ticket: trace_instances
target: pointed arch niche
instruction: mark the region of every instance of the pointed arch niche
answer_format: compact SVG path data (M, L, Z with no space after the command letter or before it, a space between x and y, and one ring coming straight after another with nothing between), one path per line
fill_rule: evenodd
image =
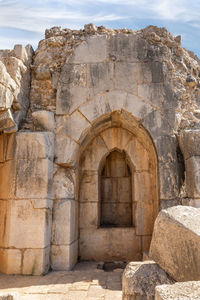
M95 132L92 139L86 142L80 158L79 191L79 256L81 260L94 260L99 261L122 260L128 261L133 260L141 260L143 252L148 251L150 243L155 219L158 213L157 169L157 158L154 146L152 141L146 130L135 121L131 126L129 120L129 129L117 123L109 123L109 127Z

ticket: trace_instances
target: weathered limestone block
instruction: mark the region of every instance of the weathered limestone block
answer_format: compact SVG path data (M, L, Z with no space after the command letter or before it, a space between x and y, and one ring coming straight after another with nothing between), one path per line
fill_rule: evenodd
M200 210L192 207L182 206L175 206L161 211L158 216L155 223L150 250L150 257L164 269L174 280L178 281L199 280L200 278L200 267L199 263L200 259Z
M75 166L77 163L77 159L79 148L79 144L72 139L68 137L64 134L56 134L55 139L55 163L60 164L71 167L71 166Z
M108 150L111 151L116 148L120 150L124 150L126 146L133 137L133 135L128 131L124 129L120 128L116 128L112 127L114 128L110 128L103 131L100 135L102 138Z
M55 130L56 135L60 135L64 136L69 137L78 142L80 138L82 133L91 126L89 122L85 119L83 115L77 111L74 112L74 113L69 116L57 116L56 119L56 132Z
M113 63L99 63L95 64L89 64L88 67L88 86L89 92L88 97L91 98L97 94L101 92L110 91L108 90L113 89L113 84L114 86L113 80L113 76L114 68Z
M98 172L96 170L94 171L90 170L86 170L82 172L80 179L80 194L79 198L80 202L90 202L88 203L94 202L98 202L99 200L99 190L98 186L99 184L98 180L99 176Z
M53 164L51 160L45 159L30 160L26 159L18 159L17 162L17 172L16 193L16 197L21 199L22 198L28 199L33 198L31 199L42 198L52 198L52 192L53 170Z
M7 212L7 216L8 220L7 224L9 228L9 232L6 243L5 247L26 248L44 248L50 245L51 229L51 222L52 216L51 209L46 207L38 208L37 202L41 200L34 201L30 200L9 200L9 208ZM48 206L48 203L45 204Z
M50 263L49 259L50 253L50 247L46 247L48 248L40 249L26 249L24 252L23 257L22 274L25 275L43 275L47 273L49 269L49 265Z
M0 248L0 272L2 272L6 274L21 274L21 268L22 256L22 252L18 249L10 249Z
M85 102L87 97L86 80L87 76L86 71L86 65L84 64L78 64L80 65L72 64L65 64L62 70L62 72L59 78L59 81L57 89L56 109L56 113L59 114L66 114L70 113L71 114L74 110L78 108L79 105Z
M137 53L137 36L132 34L127 35L125 34L120 33L110 37L110 49L109 53L111 60L115 61L117 61L138 62Z
M51 268L54 270L71 270L74 265L76 264L78 257L78 241L76 241L71 244L72 245L52 245L51 250Z
M78 236L78 230L76 221L78 218L78 202L73 200L56 200L54 204L53 211L52 233L52 244L55 245L68 245L77 240Z
M155 293L155 300L169 300L173 299L188 300L196 300L200 299L200 282L198 281L188 281L190 282L185 282L177 283L170 285L165 284L160 286L156 286Z
M193 198L200 198L200 184L199 186L200 178L200 156L192 156L185 161L186 173L186 182L187 196Z
M81 104L86 102L87 95L87 91L86 87L78 86L71 86L63 85L62 83L61 87L59 87L57 92L56 107L56 113L61 115L66 114L70 114L78 108Z
M163 163L172 162L176 162L177 156L177 140L175 135L164 135L159 137L155 140L155 144L158 155L158 158L159 162Z
M194 129L190 130L187 130L181 131L180 135L178 136L178 140L185 159L186 160L191 157L194 156L200 156L200 130L198 129L194 130Z
M116 75L116 80L115 87L120 90L124 90L128 92L130 92L134 94L137 93L137 64L133 63L125 62L117 62L116 65L115 69Z
M147 103L146 103L136 96L132 94L128 93L128 95L124 105L124 107L128 112L132 113L132 114L135 118L142 119L147 115L153 111L153 108Z
M82 155L81 163L82 169L83 170L97 171L99 167L99 165L102 159L108 152L108 148L107 148L103 139L101 136L96 136L98 137L94 138L88 146L87 148Z
M111 111L121 110L124 107L127 95L127 93L122 91L116 90L112 90L114 91L107 92L108 105L109 105Z
M9 223L8 216L7 218L9 208L9 204L7 200L0 200L0 247L4 247L7 243L9 232Z
M16 161L8 160L10 161L7 161L2 164L0 164L0 199L13 199L14 196L15 198L16 180Z
M10 110L10 109L2 111L0 113L0 131L2 131L6 132L7 129L10 129L12 133L17 131L17 127L12 115L11 111Z
M182 205L187 206L191 206L196 208L200 208L200 199L185 198L183 200L182 198L182 202L181 200Z
M93 63L100 62L104 61L107 57L107 39L106 35L99 35L95 36L90 36L84 41L75 49L73 59L72 57L72 62L75 63Z
M97 202L82 202L81 204L80 202L79 220L79 225L80 229L87 228L97 228L99 224L99 214L100 204Z
M168 135L172 134L172 128L170 124L168 119L163 117L157 110L154 110L146 116L144 118L142 121L142 125L148 130L150 134L153 139L157 139L159 137L163 135Z
M154 300L155 294L155 286L163 284L170 284L174 282L155 262L151 261L147 261L143 262L130 262L126 267L123 274L122 283L122 300Z
M11 106L13 102L14 98L13 94L10 89L1 84L0 85L0 108L2 109L6 109L11 108Z
M55 127L55 124L54 113L49 111L43 110L39 110L41 111L36 111L32 113L33 120L37 130L37 128L38 128L45 131L54 131Z
M163 199L173 199L179 196L179 185L178 176L177 163L172 161L173 162L169 161L168 162L162 163L159 164L160 184L160 198Z
M109 112L110 112L110 108L108 102L107 104L106 94L98 94L91 100L93 101L89 101L83 104L79 107L79 111L91 122L95 121L98 117L100 117L105 114Z
M31 45L27 45L25 48L23 45L15 45L14 47L14 51L15 57L21 60L22 60L25 65L29 65L30 61L31 63L33 53L33 49Z
M151 235L147 236L149 235L145 236L142 236L142 245L143 259L144 257L144 253L149 253L150 245L152 237Z
M80 254L81 259L86 260L104 261L123 260L127 261L134 260L141 260L141 237L135 235L135 228L130 227L124 228L109 228L87 229L80 229L80 240L79 244L80 250L79 256ZM126 241L125 244L122 240Z
M53 198L62 200L63 199L75 199L75 182L74 178L75 174L73 169L69 168L59 167L59 165L56 169L53 180Z
M26 159L30 160L45 159L53 160L54 152L54 134L49 132L18 132L18 133L10 135L8 142L7 153L6 158L7 160L16 159Z

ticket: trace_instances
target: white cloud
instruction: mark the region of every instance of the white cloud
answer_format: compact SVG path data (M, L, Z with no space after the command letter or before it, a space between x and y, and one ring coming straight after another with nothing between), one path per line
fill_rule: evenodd
M105 22L113 27L118 27L118 24L124 24L128 26L138 20L153 20L153 24L157 19L160 23L163 21L167 22L167 21L179 24L187 24L196 28L200 27L200 0L140 0L84 0L0 0L0 27L6 27L35 32L42 36L44 33L45 29L54 26L68 27L74 29L82 28L84 24L89 23L100 24L105 25ZM1 40L1 48L3 44ZM133 26L136 28L137 24Z

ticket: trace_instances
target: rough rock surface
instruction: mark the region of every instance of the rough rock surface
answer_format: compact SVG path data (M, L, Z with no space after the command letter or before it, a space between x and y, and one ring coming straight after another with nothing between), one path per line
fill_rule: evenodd
M21 45L15 45L13 50L0 50L0 131L8 132L12 132L16 131L21 122L25 119L26 115L29 105L30 77L30 64L32 60L33 50L29 44L25 47Z
M146 261L144 262L132 262L127 265L124 271L122 279L122 290L123 300L153 300L155 296L155 286L163 284L170 284L174 282L155 262L151 261Z
M85 66L81 60L81 56L88 46L94 50L87 57L88 62L92 62L94 52L100 61L107 61L104 51L104 45L106 41L110 41L110 48L111 52L110 57L113 62L119 59L123 61L125 56L131 62L137 62L131 60L130 52L137 57L138 61L142 61L145 63L142 72L151 75L152 69L154 74L152 80L153 83L160 83L164 80L167 85L165 91L166 95L169 99L169 109L172 104L172 98L179 102L175 112L176 116L176 131L185 128L194 128L199 126L199 102L200 96L199 73L200 69L199 60L194 54L181 47L181 40L180 36L174 37L164 28L159 28L155 26L149 26L140 30L116 29L108 29L102 26L97 27L92 24L88 24L81 30L62 29L61 27L54 27L45 31L45 39L39 42L38 48L35 53L32 76L31 99L31 104L29 118L27 121L31 124L31 112L40 109L46 109L54 112L57 110L56 105L56 99L60 98L60 93L69 97L71 92L73 94L72 85L79 85L79 90L83 90L85 85ZM66 70L65 64L72 61L74 51L80 45L74 61L77 65L77 70ZM65 83L71 84L70 91L63 90L57 93L60 84L63 84L62 76L63 72L68 74L65 78ZM115 47L121 45L126 49L121 58L115 56ZM90 47L95 37L102 40L101 47L96 48ZM71 82L69 77L74 72L74 82ZM128 39L134 41L128 46ZM123 83L119 77L119 85ZM162 113L168 114L167 109ZM143 82L147 79L144 75ZM127 65L126 70L130 71ZM122 63L121 68L124 68ZM126 84L129 84L127 79ZM119 44L117 45L117 39Z
M156 287L155 300L169 300L173 299L182 300L195 300L200 299L200 282L198 281L188 281L190 282L176 283L172 285L166 285L158 286Z
M200 257L200 210L196 208L184 206L175 206L161 211L158 216L154 225L154 229L150 249L150 257L175 280L179 281L200 280L200 263L199 265Z

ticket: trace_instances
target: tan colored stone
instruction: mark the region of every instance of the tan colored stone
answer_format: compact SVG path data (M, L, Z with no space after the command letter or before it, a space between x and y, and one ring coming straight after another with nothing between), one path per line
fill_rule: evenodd
M0 164L0 199L11 199L15 196L16 180L16 162L14 161L7 161L3 164Z
M27 159L31 160L43 158L48 158L53 161L54 151L54 134L49 132L19 132L14 134L13 134L9 137L8 142L8 148L6 158L7 160L14 159Z
M29 54L26 49L27 48L22 45L15 45L14 48L14 52L15 56L24 62L25 64L28 63L29 55Z
M56 119L56 134L70 137L77 142L78 142L81 136L81 134L85 131L83 130L89 129L90 125L90 123L84 118L82 114L81 114L77 111L74 112L74 113L69 116L57 116Z
M117 62L116 65L115 69L116 75L116 88L120 90L128 91L132 93L137 93L137 65L136 63L122 62Z
M55 124L54 113L49 111L41 110L40 111L36 111L32 113L32 117L33 117L36 128L38 127L43 130L50 131L54 131L55 127Z
M0 262L1 260L0 267L0 271L6 274L21 274L21 268L22 254L20 250L16 249L8 249L0 248Z
M91 122L95 121L97 119L102 116L102 115L107 113L110 112L110 108L107 102L106 95L107 94L97 94L92 100L87 102L83 104L79 107L79 111Z
M127 93L122 91L116 90L114 90L107 93L107 95L108 103L111 111L121 110L124 106L126 100L127 94Z
M90 99L99 93L106 92L113 89L113 77L114 67L113 63L109 62L106 62L102 63L88 64L88 95L89 99Z
M132 134L126 130L119 128L109 128L101 133L101 137L102 137L109 151L111 151L115 149L123 150L127 147L126 146L131 139L132 138Z
M76 264L78 256L78 242L76 241L69 245L52 245L51 250L51 266L53 270L71 270L74 265Z
M91 203L93 202L83 202L81 203L80 203L79 222L80 229L87 228L97 228L99 224L99 203L97 202Z
M129 142L125 145L125 149L130 158L135 170L140 171L144 170L148 171L149 170L151 166L151 162L152 158L151 152L146 149L145 148L136 138L132 137L132 139L128 141ZM142 160L141 158L142 156Z
M107 56L106 45L106 39L107 39L106 35L101 35L103 36L90 36L78 46L74 52L74 56L72 60L75 63L91 63L100 62L105 60Z
M8 243L9 231L9 202L6 200L0 200L0 247L4 247Z
M200 156L192 156L185 161L186 173L186 182L187 196L193 198L199 198L200 196L199 179L200 181L200 168L199 170L200 162Z
M54 199L75 199L75 186L73 175L73 170L69 169L71 168L58 167L57 168L54 174L53 183L53 193Z
M142 258L141 249L141 238L135 235L135 228L100 228L98 229L84 229L80 230L80 236L79 247L80 251L79 254L82 260L108 261L118 260L123 261L138 260Z
M144 171L143 172L139 172L134 174L134 183L135 197L135 201L140 201L151 204L155 201L157 200L156 197L156 192L157 194L156 188L156 184L155 179L151 173ZM138 186L142 186L144 188L137 188Z
M152 112L153 108L147 103L146 103L136 96L132 94L128 94L127 98L124 105L124 108L129 112L136 118L141 119L145 117L145 116L151 112Z
M17 162L17 178L16 197L21 199L22 198L30 199L52 197L52 188L53 168L53 164L50 160L46 159L31 160L23 159L19 159Z
M80 194L79 198L80 202L98 202L99 200L99 191L98 184L99 186L98 176L99 178L97 171L89 171L85 170L82 175L80 179Z
M97 137L93 139L86 149L82 155L80 163L81 163L82 170L89 170L98 171L100 164L100 163L105 155L107 152L108 154L108 149L105 144L104 141L101 136L97 136Z
M77 159L79 148L79 146L77 142L66 136L61 134L57 134L55 140L55 162L58 164L62 164L66 166L75 166L77 163Z
M163 284L170 284L174 282L155 262L151 261L147 261L143 262L130 262L126 267L123 274L122 281L122 300L155 300L155 286Z
M49 263L50 249L48 246L47 248L41 249L27 249L24 251L23 258L22 274L25 275L43 275L47 273L49 269Z
M77 201L71 200L58 200L54 202L53 212L52 233L52 243L56 245L62 245L66 244L68 245L72 243L73 241L77 239L78 233L78 228L76 228L76 221L78 208L78 204Z
M155 220L158 213L158 205L155 200L155 203L151 202L149 202L146 200L145 202L141 201L142 202L137 202L135 206L135 218L136 234L139 235L148 235L152 234Z
M69 114L70 114L76 110L80 105L86 102L87 96L87 88L82 86L77 86L65 85L62 83L60 88L59 88L57 92L56 107L56 113L60 115Z
M142 236L142 248L143 254L146 253L148 253L150 248L150 245L152 237L151 235L147 236L149 235L145 236Z
M174 280L178 281L199 280L200 276L200 267L198 263L200 256L200 241L199 237L200 233L199 229L200 215L199 209L183 206L174 206L160 212L155 222L150 251L150 257L156 261Z
M9 230L8 241L6 246L18 248L43 248L49 246L50 242L51 228L51 209L42 209L34 208L31 200L11 200L9 203L10 207L9 208L9 212L10 216L9 221ZM40 202L39 198L37 201ZM26 234L23 233L26 232Z
M155 291L155 300L169 300L174 299L187 300L200 299L200 282L198 281L190 281L188 282L180 282L170 285L167 284L156 286Z
M12 133L17 131L17 126L13 118L13 116L10 109L6 109L8 110L4 110L0 112L0 130L6 133ZM4 98L4 96L1 97Z

